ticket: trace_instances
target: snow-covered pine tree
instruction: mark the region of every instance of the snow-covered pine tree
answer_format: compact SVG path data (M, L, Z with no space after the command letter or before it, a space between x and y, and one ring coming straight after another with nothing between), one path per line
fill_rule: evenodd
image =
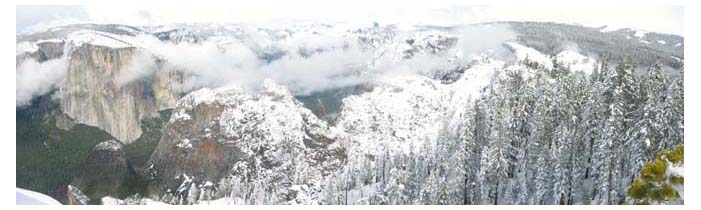
M666 87L668 83L668 76L663 73L661 64L659 63L648 69L647 76L644 84L646 96L645 101L638 111L638 117L630 130L630 135L627 147L631 148L631 162L637 166L630 169L634 171L639 171L645 161L650 161L654 156L655 151L659 148L660 143L666 139L662 127L664 123L659 109L666 93Z
M532 115L529 122L529 127L532 129L526 146L525 163L527 167L524 172L524 180L532 186L522 185L522 194L520 203L529 204L544 204L546 195L552 188L548 186L553 181L547 177L551 174L550 165L551 167L549 149L553 135L553 129L551 113L551 104L553 100L552 87L548 80L549 77L542 71L538 71L535 77L535 103Z
M487 166L487 183L489 186L489 198L490 204L498 204L504 195L504 190L508 184L510 158L513 151L511 141L508 137L507 122L510 122L510 112L505 103L501 103L505 98L505 92L502 85L492 88L487 101L488 107L487 112L489 117L488 122L491 130L488 137L488 147L487 154L489 161Z
M504 91L506 91L506 104L510 112L510 116L507 126L507 137L511 142L511 150L509 160L509 179L515 179L514 184L507 189L503 198L509 203L517 203L520 198L524 193L522 192L524 183L524 171L527 164L525 163L526 147L528 143L528 136L530 135L529 122L534 96L533 85L524 75L524 68L517 68L506 72L506 79Z
M569 160L568 155L570 151L572 137L571 126L573 108L571 104L572 102L569 97L569 86L573 84L567 69L559 69L557 65L554 71L561 72L556 75L554 87L555 88L553 102L551 108L551 121L554 128L552 141L550 143L548 152L552 161L552 170L553 186L552 193L553 197L548 204L554 204L565 199L567 185L569 182Z
M473 133L475 145L474 147L477 153L475 155L477 172L474 183L472 185L475 189L473 197L475 201L474 204L490 204L489 193L491 185L488 181L490 161L489 150L488 143L489 145L492 126L492 119L489 108L486 101L488 96L486 91L483 91L480 99L475 102L474 130Z
M673 145L683 144L684 116L684 107L683 103L684 99L683 74L683 68L679 77L674 79L666 88L664 96L659 108L661 115L660 121L663 123L661 128L663 135L667 137L665 141L661 141L657 151L664 149L672 149Z
M388 204L396 205L409 204L408 197L406 190L405 183L409 180L406 171L398 168L392 168L389 175L389 179L385 188L385 194L389 202Z
M485 113L481 99L474 101L472 110L474 114L470 118L470 122L466 128L466 135L462 137L466 145L465 149L467 153L466 164L471 167L465 167L466 173L466 187L465 194L467 194L466 204L482 204L481 199L483 182L484 177L483 156L484 146L486 146L486 137L489 130L486 121Z
M419 183L423 180L420 180L419 171L420 170L417 163L417 156L414 147L412 143L410 143L409 152L407 159L407 165L405 170L406 172L407 179L404 185L405 189L405 194L408 198L409 204L414 204L418 199L419 192L420 188L419 187Z

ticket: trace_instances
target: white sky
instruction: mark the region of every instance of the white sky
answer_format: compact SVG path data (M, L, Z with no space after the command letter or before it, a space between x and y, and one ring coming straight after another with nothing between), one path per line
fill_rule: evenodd
M29 31L46 29L47 27L72 23L115 23L133 25L154 25L184 22L225 22L259 24L285 23L306 20L335 22L339 21L364 23L377 22L384 24L390 23L448 25L495 21L517 20L522 21L545 21L580 24L587 26L600 26L607 25L617 28L627 27L644 30L683 35L683 6L652 4L648 0L640 4L630 1L617 1L613 4L608 1L588 0L589 5L566 4L547 2L524 4L513 1L507 5L502 1L495 5L479 6L480 2L467 4L457 0L403 1L392 0L388 1L372 0L322 1L310 0L282 1L260 0L237 2L202 0L183 2L156 0L154 1L116 1L99 3L80 1L69 1L65 4L84 6L39 6L50 2L32 2L38 6L17 6L17 33L23 33Z

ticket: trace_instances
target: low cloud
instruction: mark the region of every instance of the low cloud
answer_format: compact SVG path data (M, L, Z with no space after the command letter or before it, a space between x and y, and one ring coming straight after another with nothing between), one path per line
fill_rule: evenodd
M494 55L505 41L515 39L515 34L505 25L470 25L457 27L450 31L445 31L441 37L457 37L458 41L453 46L438 53L419 53L407 59L400 59L403 48L412 47L401 35L395 39L392 44L378 48L369 48L361 43L354 37L336 30L305 30L294 32L281 31L273 33L261 31L257 28L246 28L241 36L217 36L198 43L174 43L160 40L153 36L147 35L137 36L139 47L128 65L128 69L118 78L117 84L122 85L147 77L157 71L178 71L187 75L180 88L186 92L204 87L214 88L230 85L234 85L253 91L260 87L261 81L268 78L286 86L294 95L307 95L314 92L366 83L381 78L404 74L416 74L432 76L468 63L473 56L485 54ZM24 61L17 69L17 105L26 104L32 97L47 93L64 77L66 70L66 59L59 59L40 63L30 60Z
M505 42L517 39L517 34L509 28L509 26L505 24L486 24L484 25L474 25L459 27L455 30L460 38L457 44L457 48L466 56L470 57L486 53L498 57L507 50L501 45Z
M142 49L137 50L127 66L128 66L126 70L118 78L116 82L119 86L121 86L150 75L158 69L155 59L151 54L147 52Z
M247 86L251 83L262 79L260 73L255 70L259 68L261 61L253 51L248 47L235 40L223 45L211 41L207 41L198 44L188 43L181 43L177 44L162 42L156 39L151 38L147 38L144 47L149 53L142 53L133 58L132 68L145 72L156 70L154 58L160 59L163 63L162 70L171 71L179 71L191 76L186 79L183 89L188 90L204 87L217 87L232 84L238 84L242 86Z
M16 69L16 106L21 106L28 105L32 98L45 94L54 89L65 76L67 71L67 60L64 56L60 58L40 63L32 59L27 59L21 62Z
M365 83L381 77L402 74L418 74L431 76L440 71L445 71L467 63L472 57L487 54L494 56L499 53L503 42L515 39L516 35L504 24L458 26L444 33L458 38L457 44L437 54L421 53L406 59L397 59L393 53L402 53L396 49L390 48L378 49L363 47L355 38L346 36L333 30L316 30L272 33L264 32L256 28L244 28L244 34L237 38L224 36L211 38L199 43L178 43L164 42L149 36L140 38L146 53L137 53L130 65L132 73L124 77L126 81L131 81L158 69L153 58L161 59L163 63L161 70L182 72L188 75L183 85L184 90L192 90L204 87L214 88L229 85L234 85L253 91L259 87L262 80L268 78L285 85L296 95L306 95L319 91ZM262 52L277 54L274 58L262 58ZM393 41L402 45L410 45L400 38Z

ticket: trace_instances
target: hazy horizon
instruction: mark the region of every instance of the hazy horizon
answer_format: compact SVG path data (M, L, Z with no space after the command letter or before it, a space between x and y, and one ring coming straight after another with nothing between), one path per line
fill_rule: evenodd
M137 5L108 3L81 5L17 5L16 10L17 23L16 34L23 34L45 30L54 26L81 23L96 23L101 24L114 23L132 25L162 25L176 23L201 23L206 22L229 23L239 23L259 25L289 23L304 21L378 23L384 24L437 25L453 25L500 21L521 21L552 22L582 25L592 27L608 26L614 28L627 28L679 35L683 35L683 6L675 5L636 5L616 4L606 7L586 5L505 4L493 6L471 5L454 1L432 1L431 4L421 3L401 4L397 1L372 2L368 1L354 2L314 2L313 4L278 2L263 1L241 2L224 5L202 3L196 4L161 4L158 0Z

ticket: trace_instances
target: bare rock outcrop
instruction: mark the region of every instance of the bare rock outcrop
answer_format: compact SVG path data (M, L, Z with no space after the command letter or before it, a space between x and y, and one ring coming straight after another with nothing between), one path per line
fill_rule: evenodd
M87 159L82 165L78 175L74 177L69 187L69 194L72 186L82 192L81 193L92 199L98 199L105 196L116 196L120 187L123 183L125 179L129 174L129 166L126 159L126 154L121 143L115 140L109 140L100 143L95 146L89 154ZM71 200L69 195L69 201Z
M140 121L142 117L156 113L160 110L173 107L177 96L171 88L175 82L170 79L178 76L177 72L156 73L153 77L136 80L123 84L118 81L129 73L130 62L137 48L111 48L84 44L71 52L68 64L68 71L65 79L61 84L57 94L60 99L60 109L76 122L98 127L108 132L114 137L124 143L129 143L135 140L142 134Z
M67 204L70 205L88 205L89 200L91 199L84 194L83 194L81 190L71 185L68 185L68 190L66 191L67 195Z

